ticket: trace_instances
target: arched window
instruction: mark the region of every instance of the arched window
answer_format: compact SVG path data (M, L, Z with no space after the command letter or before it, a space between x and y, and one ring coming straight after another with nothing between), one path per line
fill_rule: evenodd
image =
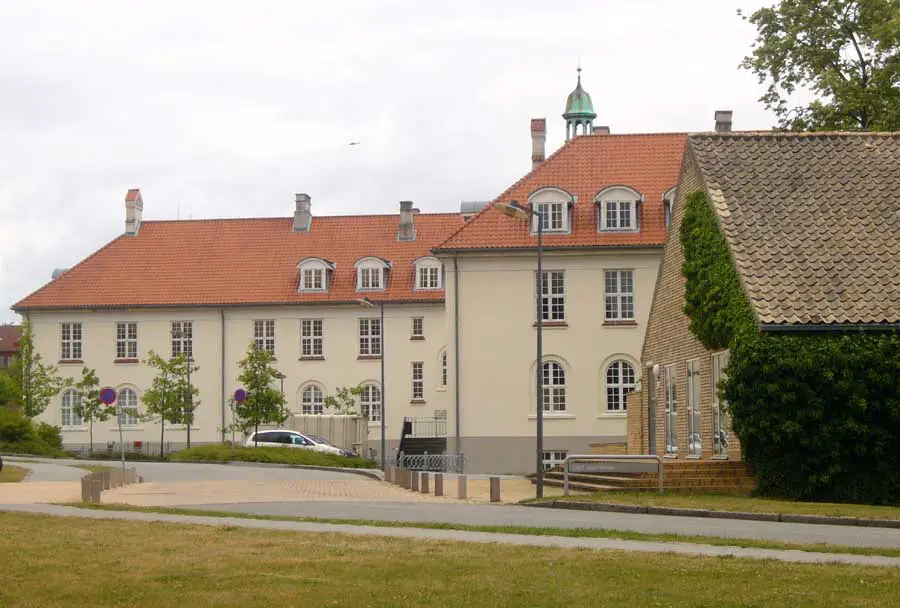
M428 290L441 289L443 286L443 278L442 265L440 261L433 257L424 257L414 261L415 269L415 290Z
M361 414L371 422L377 422L381 421L381 391L379 387L373 384L368 384L361 387L360 398Z
M329 276L334 270L334 264L326 260L319 258L305 258L298 264L299 278L299 284L298 291L304 292L313 291L328 291Z
M625 412L627 408L626 396L635 389L635 371L632 365L625 360L613 361L607 368L606 375L606 384L607 400L606 407L609 412Z
M632 188L621 185L614 185L603 189L596 197L595 201L598 206L598 230L603 231L638 231L640 224L640 206L644 196Z
M132 388L124 388L119 390L117 398L117 404L120 408L117 422L123 426L134 426L138 425L138 403L137 394Z
M573 196L561 189L549 187L541 189L531 194L528 201L532 208L538 215L532 218L532 232L536 234L539 221L543 232L570 232L570 205L573 201Z
M322 389L315 385L310 385L303 390L301 398L301 414L312 414L319 415L324 414L324 397Z
M80 405L81 397L80 392L75 389L70 388L63 392L62 396L61 417L61 427L79 427L83 425L83 421L82 416L74 409Z
M551 361L543 364L543 408L545 412L562 412L566 411L566 383L565 372L562 366L558 363Z
M389 261L374 257L366 257L357 261L354 265L357 275L357 290L384 290L386 287L386 275L391 266Z
M446 387L448 383L448 361L447 354L446 350L441 353L440 376L440 384L442 387Z

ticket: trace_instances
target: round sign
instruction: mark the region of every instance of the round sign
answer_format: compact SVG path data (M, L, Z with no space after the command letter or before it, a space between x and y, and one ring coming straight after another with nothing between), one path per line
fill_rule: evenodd
M115 389L111 387L105 387L99 391L99 400L106 405L112 405L116 400L117 395Z
M234 393L234 400L239 403L245 401L247 395L245 390L243 389L237 389Z

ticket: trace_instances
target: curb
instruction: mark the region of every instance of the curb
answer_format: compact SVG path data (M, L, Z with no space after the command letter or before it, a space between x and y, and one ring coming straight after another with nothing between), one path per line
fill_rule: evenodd
M584 503L554 500L542 503L520 503L521 506L556 509L658 515L727 519L822 525L832 525L866 527L900 529L900 520L886 520L859 518L767 513L738 512L683 508L634 505L610 503Z

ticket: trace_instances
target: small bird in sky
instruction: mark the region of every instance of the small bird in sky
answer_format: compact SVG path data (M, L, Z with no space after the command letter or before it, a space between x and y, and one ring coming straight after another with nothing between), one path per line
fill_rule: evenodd
M349 146L355 146L360 144L362 142L357 141L353 141L349 143Z

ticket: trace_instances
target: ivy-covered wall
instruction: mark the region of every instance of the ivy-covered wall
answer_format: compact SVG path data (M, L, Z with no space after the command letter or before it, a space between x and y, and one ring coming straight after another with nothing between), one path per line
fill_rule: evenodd
M688 198L680 236L685 260L682 270L686 280L686 313L691 321L691 332L710 349L729 347L731 354L728 376L722 387L735 433L739 436L749 470L758 476L760 493L797 499L892 504L900 504L900 338L895 333L819 332L759 333L713 211L702 191Z

